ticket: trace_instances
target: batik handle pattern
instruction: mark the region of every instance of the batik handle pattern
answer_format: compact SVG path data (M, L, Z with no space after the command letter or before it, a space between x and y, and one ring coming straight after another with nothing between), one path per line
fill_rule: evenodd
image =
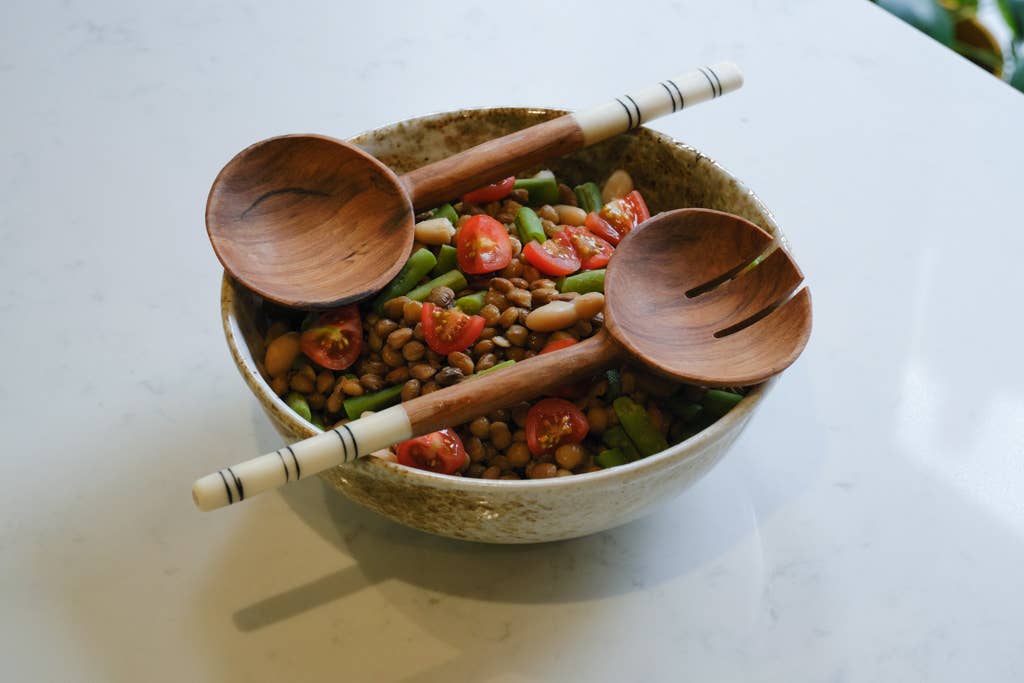
M218 471L196 480L192 490L195 503L201 510L208 511L245 500L259 493L299 479L307 477L410 438L412 431L408 416L403 407L399 405L345 424L276 451Z
M653 86L618 97L609 102L573 115L584 135L584 146L593 144L627 131L657 118L714 98L737 89L743 84L743 77L738 67L730 62L720 62L661 82Z

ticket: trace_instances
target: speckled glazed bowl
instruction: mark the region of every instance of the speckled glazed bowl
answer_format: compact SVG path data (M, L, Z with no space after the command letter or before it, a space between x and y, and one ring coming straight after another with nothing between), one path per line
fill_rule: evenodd
M739 434L773 382L754 388L730 413L699 434L652 457L599 472L542 480L504 481L454 477L416 470L371 457L320 474L329 484L354 501L400 523L442 536L496 543L527 543L579 537L626 523L650 511L656 505L682 492L716 464ZM627 168L653 213L679 207L705 207L738 214L782 238L770 213L749 190L708 157L664 135L642 128L544 165L570 181L603 180L614 168ZM351 140L400 174L498 136L554 117L564 112L543 109L503 108L436 114L382 127ZM225 278L222 290L223 323L229 347L240 372L283 438L290 442L308 437L319 431L290 411L259 374L255 360L265 353L258 327L262 300Z

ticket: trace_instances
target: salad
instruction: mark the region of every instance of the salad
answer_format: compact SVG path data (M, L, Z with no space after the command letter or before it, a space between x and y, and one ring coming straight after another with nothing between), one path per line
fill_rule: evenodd
M626 170L616 170L600 185L589 181L571 188L548 170L529 177L509 177L417 216L414 245L402 270L374 300L310 314L266 305L265 353L259 369L272 388L300 417L323 429L490 372L515 372L515 364L535 355L553 352L592 336L601 328L605 269L621 239L650 215L646 202ZM628 365L584 381L567 384L547 395L399 444L385 456L405 465L450 475L502 479L538 479L597 471L650 456L697 433L723 415L741 399L744 391L708 390L671 381Z

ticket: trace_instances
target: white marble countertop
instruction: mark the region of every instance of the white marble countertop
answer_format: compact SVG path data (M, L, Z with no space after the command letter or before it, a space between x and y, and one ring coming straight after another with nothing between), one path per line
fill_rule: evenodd
M1020 204L1024 97L862 0L737 0L642 3L430 3L419 9L394 3L146 3L13 0L0 23L0 312L3 366L0 417L8 446L0 464L0 679L12 681L814 681L1024 681L1024 372L1019 274L1024 242ZM345 136L399 118L462 106L532 104L577 108L719 58L737 60L748 77L742 92L653 125L706 151L755 189L783 224L814 290L817 323L811 343L724 461L691 491L641 521L593 537L541 546L496 547L443 540L396 526L327 491L315 478L212 516L194 511L188 492L194 476L281 444L237 375L223 342L218 315L219 269L201 223L207 190L220 165L249 142L280 132L315 131Z

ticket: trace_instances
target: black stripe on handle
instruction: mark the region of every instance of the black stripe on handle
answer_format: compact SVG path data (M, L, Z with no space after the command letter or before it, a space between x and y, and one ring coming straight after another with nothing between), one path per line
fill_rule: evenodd
M234 502L234 498L231 489L222 469L218 473L222 479L224 483L228 498L229 504L231 504Z
M239 503L244 500L244 489L243 484L241 480L233 471L229 466L227 470L231 476L234 481L238 494Z
M343 436L337 428L331 429L338 437L343 447L344 451L344 458L343 462L349 462L349 457L348 446Z
M668 79L668 83L672 85L675 89L679 97L679 108L682 109L685 107L685 101L681 90L677 84L676 85L672 79Z
M281 461L286 477L285 481L287 482L290 481L290 472L288 468L285 460L280 450L279 449L276 453Z
M669 96L672 103L672 109L673 113L677 111L678 105L676 101L675 96L668 86L663 82L659 83L665 90Z
M721 82L715 71L709 66L707 68L710 73L714 76L715 80L718 85L718 89L719 95L723 95L723 90Z
M713 95L711 96L714 98L718 96L718 93L714 82L708 74L703 68L700 68L699 71L704 75L708 82L712 90Z
M632 97L628 95L624 96L632 103L636 110L637 126L642 125L642 113L638 105Z
M291 455L294 462L296 473L296 480L301 479L301 469L299 463L295 454L291 446L285 446Z
M634 126L632 113L627 105L620 99L616 97L616 101L622 106L626 113L628 118L628 129L632 129Z
M343 425L343 427L347 432L352 440L354 452L354 457L358 458L360 454L358 445L354 435L351 430L347 425Z

